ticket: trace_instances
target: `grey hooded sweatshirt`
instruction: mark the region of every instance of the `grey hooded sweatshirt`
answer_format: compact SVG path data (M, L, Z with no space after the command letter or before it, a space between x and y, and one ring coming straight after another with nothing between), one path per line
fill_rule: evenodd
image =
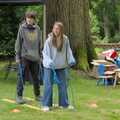
M39 61L40 59L40 37L41 39L40 33L40 29L38 25L35 25L37 24L30 26L26 24L28 23L22 23L24 24L20 25L18 33L17 38L15 45L16 59L17 60L21 60L22 57L32 61Z

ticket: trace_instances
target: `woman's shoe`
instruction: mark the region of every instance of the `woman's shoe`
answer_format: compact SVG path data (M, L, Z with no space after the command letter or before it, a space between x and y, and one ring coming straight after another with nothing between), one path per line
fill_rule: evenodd
M50 111L50 108L48 106L45 106L40 109L44 112L46 112Z
M71 105L70 104L67 108L71 110L75 109L73 108L75 107Z

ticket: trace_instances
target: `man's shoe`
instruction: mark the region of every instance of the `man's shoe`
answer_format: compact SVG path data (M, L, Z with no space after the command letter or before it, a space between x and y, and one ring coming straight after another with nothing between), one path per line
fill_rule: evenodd
M70 110L73 110L74 108L74 106L70 105L66 106L68 107L60 106L58 107L61 109L62 109L66 108Z
M23 98L22 96L17 96L16 99L16 103L19 104L25 104L26 102Z

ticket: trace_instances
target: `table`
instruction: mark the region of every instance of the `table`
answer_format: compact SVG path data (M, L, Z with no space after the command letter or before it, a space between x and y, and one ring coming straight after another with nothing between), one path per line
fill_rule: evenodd
M103 63L108 63L108 61L104 60L95 60L94 58L93 62L99 63L103 64L101 63L105 64Z
M100 64L104 64L106 70L105 71L109 71L109 73L111 72L111 74L115 72L113 71L116 68L116 65L112 63L105 60L93 60L91 63L93 65L92 75L93 77L98 78L97 69L98 69L98 67ZM113 71L113 72L112 72Z

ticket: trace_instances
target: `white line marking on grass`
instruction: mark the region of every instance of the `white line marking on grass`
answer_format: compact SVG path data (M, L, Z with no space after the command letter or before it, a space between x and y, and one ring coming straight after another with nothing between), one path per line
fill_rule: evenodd
M28 100L35 101L33 98L27 97L23 97Z
M2 99L2 101L10 103L17 103L13 100L7 99Z
M22 104L24 105L20 105L22 106L36 110L40 110L40 108L38 107L26 104ZM15 103L17 103L13 100L9 99L2 99L2 101L14 104Z
M35 110L40 110L40 108L38 107L26 104L22 105Z

